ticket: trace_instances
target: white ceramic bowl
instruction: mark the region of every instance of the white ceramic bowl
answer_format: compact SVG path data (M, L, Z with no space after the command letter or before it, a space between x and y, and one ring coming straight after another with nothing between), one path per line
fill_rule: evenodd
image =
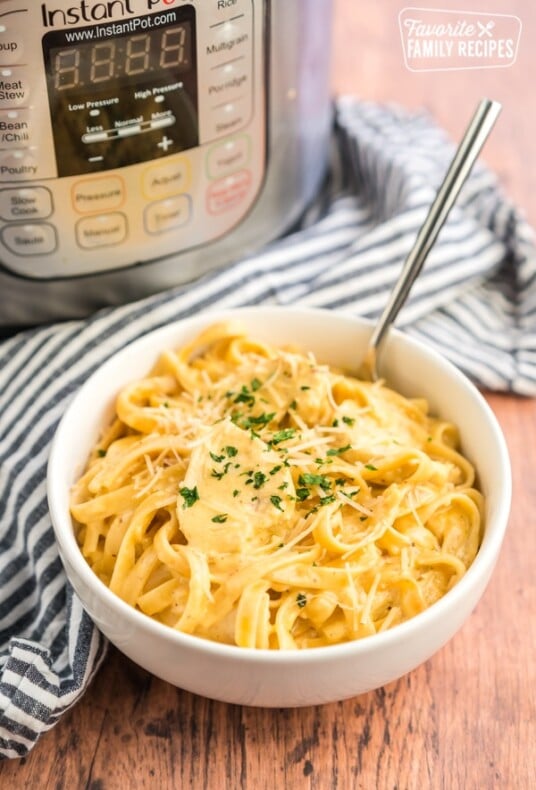
M96 577L84 559L75 540L69 509L69 488L82 471L103 424L109 419L118 389L147 372L163 349L180 346L194 337L203 326L225 317L241 317L251 334L276 344L296 343L314 352L320 361L352 369L361 360L372 326L363 320L329 311L294 308L256 307L217 313L211 312L158 329L117 353L91 376L72 401L59 426L52 446L48 471L49 504L60 553L68 577L90 616L110 641L137 664L174 685L214 699L240 704L273 707L314 705L352 697L395 680L428 659L457 632L482 596L498 556L507 524L511 495L511 475L507 447L495 417L478 390L454 367L431 349L394 330L390 333L382 359L384 373L390 385L405 394L427 397L432 411L456 423L460 427L464 452L475 464L486 503L485 532L479 553L464 577L450 592L426 611L384 633L350 643L299 651L266 651L223 645L174 631L137 611L118 598Z

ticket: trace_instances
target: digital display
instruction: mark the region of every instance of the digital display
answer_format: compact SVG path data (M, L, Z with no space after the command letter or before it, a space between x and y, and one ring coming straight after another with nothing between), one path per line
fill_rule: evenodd
M61 47L50 48L49 53L54 89L61 92L67 90L98 85L117 78L148 77L170 68L176 73L188 70L192 64L192 29L190 23L184 23L164 30L133 35L102 42L71 45L67 48Z
M186 5L166 15L166 23L156 27L159 16L149 15L113 24L49 32L42 39L58 176L67 176L118 168L167 156L199 145L195 13L193 6Z

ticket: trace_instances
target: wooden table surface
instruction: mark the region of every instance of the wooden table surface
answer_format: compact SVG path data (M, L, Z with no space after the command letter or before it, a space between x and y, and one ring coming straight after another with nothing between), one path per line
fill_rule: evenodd
M527 790L536 787L536 599L534 577L536 501L536 401L492 394L487 396L504 429L513 462L514 492L511 520L500 561L485 595L472 616L456 637L427 663L400 680L374 692L340 703L304 709L272 710L244 708L206 700L170 686L138 668L113 649L84 698L40 741L26 760L4 762L0 767L0 787L109 790L129 788L256 788L342 788L399 790L418 788ZM536 185L533 84L535 71L536 7L529 3L486 0L486 11L518 13L524 28L518 61L511 69L431 74L407 72L402 61L397 16L405 4L391 0L335 0L334 89L379 101L395 101L410 107L426 106L455 137L459 136L477 99L484 93L503 102L504 110L484 157L500 175L505 188L536 224ZM474 10L465 0L441 0L435 7Z

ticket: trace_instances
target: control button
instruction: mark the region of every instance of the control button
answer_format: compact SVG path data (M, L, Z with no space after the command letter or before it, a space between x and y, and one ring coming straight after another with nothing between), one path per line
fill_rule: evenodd
M0 190L0 218L7 221L19 221L31 219L47 219L52 213L53 208L51 191L44 187L39 186L35 187L12 189L6 189Z
M28 103L30 91L29 75L24 67L15 67L11 68L0 68L0 108L4 109L12 107L17 107Z
M142 179L142 191L147 200L158 200L189 191L191 182L191 169L189 160L185 157L182 157L173 161L167 162L163 165L151 166L144 171Z
M7 25L4 24L0 26L0 66L15 64L20 62L24 52L23 43L21 39L21 35Z
M174 124L176 120L175 116L171 115L168 115L163 117L157 118L150 121L149 128L152 130L156 130L160 129L165 128Z
M2 242L10 251L19 256L38 256L51 254L57 250L57 238L56 229L51 225L47 223L37 223L35 224L9 225L4 227L1 233Z
M250 188L252 181L252 176L250 170L242 170L236 174L212 183L207 190L207 209L210 214L219 214L230 210L242 202L246 196Z
M218 104L212 107L207 125L208 126L207 135L210 138L217 137L231 133L239 129L247 124L250 118L251 112L251 100L249 96L235 101Z
M12 109L8 110L0 110L0 148L20 148L29 144L31 136L31 124L30 113L28 109Z
M23 150L17 150L0 153L0 181L8 181L31 180L37 178L38 174L38 162L31 154Z
M86 179L79 181L72 186L72 200L75 210L79 213L84 213L109 211L121 206L125 199L125 187L122 179L116 176L111 176L104 178Z
M118 137L127 137L132 135L136 135L141 133L142 129L141 125L139 124L134 124L122 127L117 130Z
M192 214L192 202L190 197L186 195L181 195L146 206L144 217L146 231L151 234L158 234L177 229L185 225L190 221Z
M124 214L118 213L88 217L79 220L76 226L76 235L79 246L86 249L91 249L99 247L114 246L122 243L127 237L127 220Z
M251 91L250 74L245 68L246 57L241 56L212 67L209 80L207 83L207 93L210 99L216 99L222 101L227 99L241 97Z
M210 179L218 179L232 174L239 170L244 168L249 162L251 154L251 138L244 134L229 139L213 146L209 150L207 156L207 174Z

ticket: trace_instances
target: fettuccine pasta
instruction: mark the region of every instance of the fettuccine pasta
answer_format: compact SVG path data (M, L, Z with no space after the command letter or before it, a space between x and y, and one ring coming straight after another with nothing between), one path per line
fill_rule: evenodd
M459 450L456 426L428 415L425 401L405 398L379 382L365 382L316 361L313 355L291 348L279 349L250 338L241 325L227 323L211 326L184 349L164 351L148 376L125 387L117 397L115 418L91 454L87 469L72 491L71 508L82 553L98 577L129 605L173 628L200 637L245 647L272 649L313 648L362 638L395 626L431 606L459 581L477 554L482 530L482 496L475 487L475 470Z

